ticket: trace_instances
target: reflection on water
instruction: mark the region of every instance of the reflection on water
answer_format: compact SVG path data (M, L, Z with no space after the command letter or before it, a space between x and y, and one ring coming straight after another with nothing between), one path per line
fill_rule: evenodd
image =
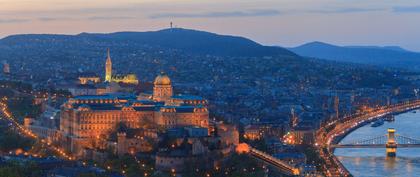
M393 158L386 157L385 148L343 148L341 149L336 149L335 154L348 170L356 177L380 177L384 176L395 177L411 177L420 176L420 148L397 148L397 157ZM342 140L346 142L380 136L386 134L388 128L396 128L396 134L398 134L418 139L420 139L420 114L418 110L417 113L411 112L406 113L396 116L396 122L385 122L385 124L379 127L373 127L367 125L356 130Z

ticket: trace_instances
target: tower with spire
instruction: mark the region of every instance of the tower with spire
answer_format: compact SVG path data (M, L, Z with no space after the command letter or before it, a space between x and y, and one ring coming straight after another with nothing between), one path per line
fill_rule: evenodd
M108 47L107 54L107 56L105 70L105 81L110 82L112 81L112 63L110 55L110 51Z

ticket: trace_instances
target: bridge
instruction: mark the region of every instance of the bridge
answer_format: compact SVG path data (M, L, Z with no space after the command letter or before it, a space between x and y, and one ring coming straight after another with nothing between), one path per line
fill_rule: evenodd
M386 152L388 157L395 157L396 155L396 149L397 147L402 148L420 148L420 140L408 137L401 135L395 134L395 129L391 128L389 129L388 130L388 134L383 135L371 138L353 141L354 142L339 142L341 143L335 145L331 145L331 147L336 148L386 148Z
M300 174L300 173L299 169L292 166L287 163L276 158L266 153L256 149L244 143L240 143L236 148L236 152L241 154L244 153L248 154L253 157L266 163L278 169L284 174L290 176L296 176Z
M371 121L390 114L405 112L411 110L420 108L420 100L412 100L406 101L396 104L385 106L378 107L372 110L355 114L345 116L340 119L334 120L328 122L318 130L317 129L316 135L315 146L317 147L320 158L323 159L324 163L321 167L326 176L336 177L347 176L351 176L350 172L344 167L338 159L333 153L335 148L340 146L340 144L336 145L342 138L350 132L359 127L365 124L365 122ZM387 148L387 154L392 155L393 151L396 152L397 142L396 140L394 144L390 143L384 146ZM404 137L399 135L396 139L402 139L400 137ZM367 144L365 145L360 145L360 147L368 146ZM406 141L411 138L406 137ZM407 144L406 146L415 146ZM375 145L369 145L372 147ZM385 144L381 144L380 146Z

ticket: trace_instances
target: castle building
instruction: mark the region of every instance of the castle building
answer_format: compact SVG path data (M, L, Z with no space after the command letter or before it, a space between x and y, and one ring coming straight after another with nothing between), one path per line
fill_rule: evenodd
M167 75L163 73L162 73L158 76L157 76L154 82L153 95L153 100L158 101L165 101L170 99L173 95L173 89L171 83L171 81Z
M136 85L140 83L139 82L136 75L134 74L129 74L123 75L117 74L113 74L112 68L112 64L109 48L107 52L107 57L105 65L105 82L121 82L127 84L132 84Z
M112 93L101 95L87 95L77 96L68 100L61 108L60 130L66 149L76 155L81 155L85 148L98 148L102 143L98 141L109 139L112 133L116 131L116 126L122 123L131 129L140 129L146 131L155 130L164 131L169 128L186 127L196 127L209 128L209 113L207 107L207 100L197 96L177 95L173 96L171 81L167 75L162 74L156 77L154 84L153 95L150 99L140 98L132 94ZM139 151L135 147L131 147L127 144L124 148L132 149L129 151ZM124 152L127 150L118 150Z
M172 147L161 147L155 156L155 166L157 170L170 172L174 170L177 172L182 172L187 168L193 169L208 170L220 167L224 157L227 157L233 153L235 148L239 143L239 133L235 126L225 124L221 122L212 122L213 128L214 128L210 136L207 133L203 128L194 127L178 128L167 130L168 135L167 137Z
M138 77L134 74L116 74L112 69L112 63L109 48L107 54L107 58L105 64L105 75L104 79L95 73L91 73L87 72L79 74L77 84L73 84L69 87L67 84L62 87L70 92L71 92L73 96L88 95L99 95L108 93L119 92L130 92L134 90L139 83Z

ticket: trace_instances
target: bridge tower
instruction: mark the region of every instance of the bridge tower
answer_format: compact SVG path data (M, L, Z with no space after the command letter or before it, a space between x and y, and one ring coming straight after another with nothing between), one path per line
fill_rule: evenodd
M388 139L386 145L386 152L388 157L395 157L396 155L397 144L395 138L395 129L393 128L389 128L388 131Z

